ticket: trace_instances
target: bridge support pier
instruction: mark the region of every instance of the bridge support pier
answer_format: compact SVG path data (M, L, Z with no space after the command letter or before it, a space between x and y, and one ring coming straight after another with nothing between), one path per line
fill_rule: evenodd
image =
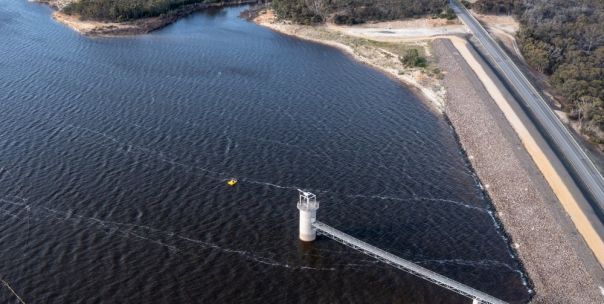
M299 225L299 239L305 242L313 242L316 238L316 230L313 226L313 224L316 220L316 212L319 207L319 203L316 201L316 197L314 194L300 190L299 190L299 201L297 205L300 212Z

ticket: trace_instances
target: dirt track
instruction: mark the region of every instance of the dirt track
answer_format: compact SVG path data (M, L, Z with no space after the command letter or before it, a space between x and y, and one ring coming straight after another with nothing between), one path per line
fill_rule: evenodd
M403 41L423 39L427 39L436 36L462 34L466 33L465 27L460 24L448 24L442 19L416 19L418 20L384 22L368 24L359 26L342 26L330 24L327 27L332 30L338 31L347 35L370 39L376 39L382 41Z

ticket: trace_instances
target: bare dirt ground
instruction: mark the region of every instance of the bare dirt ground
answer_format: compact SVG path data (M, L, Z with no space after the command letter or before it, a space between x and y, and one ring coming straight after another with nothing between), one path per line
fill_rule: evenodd
M404 28L394 28L395 25L407 27L408 31L413 31L409 22L403 21L389 23L390 29L399 30L394 35L388 34L384 37L380 37L379 30L388 28L386 23L367 24L362 27L337 26L332 24L312 26L297 25L282 21L278 21L271 10L262 11L252 20L256 23L282 33L295 36L304 39L333 46L342 50L359 61L383 71L388 75L419 90L423 95L437 111L442 112L444 104L444 89L439 78L439 72L434 72L434 66L425 69L405 67L399 59L405 51L411 48L419 49L430 61L431 55L430 45L425 34L438 36L442 30L437 21L415 30L422 35L409 36L405 34ZM422 23L421 19L413 23L418 24ZM455 26L460 29L460 24Z
M392 41L426 39L436 36L462 34L466 33L465 27L461 24L457 22L453 22L443 19L433 19L421 18L423 19L405 20L400 20L387 22L371 23L355 26L344 26L332 24L326 25L329 29L338 31L347 35L370 39L376 39Z
M140 25L136 23L128 23L124 22L120 23L108 22L101 22L90 20L83 21L77 16L68 15L59 11L53 13L53 18L59 22L68 26L81 34L89 36L96 35L96 36L109 35L114 35L118 33L135 32L139 32L140 28ZM152 20L147 20L145 21L149 22Z
M520 25L518 21L512 16L492 15L486 15L480 14L473 12L474 16L481 22L488 25L488 27L500 30L508 34L514 35L520 29Z
M506 16L484 15L473 12L473 14L486 28L495 38L499 40L510 50L512 50L515 55L522 59L523 59L520 49L515 38L516 33L520 30L520 24L513 16Z

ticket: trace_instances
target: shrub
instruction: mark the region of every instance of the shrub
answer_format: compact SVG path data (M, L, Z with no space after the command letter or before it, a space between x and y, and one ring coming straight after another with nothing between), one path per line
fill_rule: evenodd
M418 50L416 49L410 49L406 51L404 56L398 59L403 63L404 66L409 67L419 67L423 68L427 67L427 62L426 58L420 55Z

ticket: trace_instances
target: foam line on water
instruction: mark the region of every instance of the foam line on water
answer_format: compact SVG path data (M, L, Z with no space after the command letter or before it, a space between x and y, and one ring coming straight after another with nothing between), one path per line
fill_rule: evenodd
M231 149L232 141L229 137L225 137L227 138L227 146L226 144L224 155L228 155Z
M242 178L240 178L240 180L246 182L259 185L271 187L281 189L285 189L296 190L300 189L299 187L295 186L285 186L272 183L268 182L261 181L244 177Z
M127 154L137 151L141 151L146 154L157 160L167 164L189 170L197 170L217 176L209 176L205 175L201 177L211 178L221 181L225 181L227 176L232 176L230 174L184 163L176 160L176 158L167 158L165 153L148 148L138 146L120 141L120 140L106 133L83 127L76 126L72 124L68 124L67 126L81 131L100 136L121 147L129 147L121 150ZM308 189L317 193L330 193L351 198L361 198L408 202L420 202L425 201L452 204L461 207L485 213L491 218L493 224L496 228L496 232L504 241L508 242L508 240L502 232L502 228L497 222L492 213L489 209L474 206L461 202L449 199L421 197L415 197L408 198L391 196L375 195L351 194L340 194L325 190L314 190ZM269 182L262 181L245 177L238 178L245 182L279 189L296 190L300 188L296 186L287 186ZM516 258L509 247L508 252L511 258ZM522 280L527 283L527 278L522 274ZM296 145L279 142L280 144L294 146Z
M485 213L487 213L486 209L474 206L461 202L453 200L447 199L437 198L421 197L417 197L405 198L388 196L374 195L350 194L352 195L346 195L347 197L354 198L376 199L383 200L395 201L410 202L417 202L426 201L444 203L452 204L457 206L474 210Z
M67 124L68 127L76 129L81 130L98 135L104 138L119 144L121 143L118 139L103 132L101 132L87 128L78 126L71 124Z
M421 264L453 264L463 266L481 267L486 268L500 267L509 269L511 271L519 271L506 263L494 260L475 260L453 259L429 259L427 260L420 260L414 261L414 263Z
M496 228L496 232L500 237L502 239L508 244L506 247L509 255L512 259L517 260L516 256L513 252L513 250L509 244L510 242L507 236L503 233L503 229L495 217L495 216L491 210L489 210L488 213L491 220L493 224ZM532 290L528 288L529 285L528 278L525 273L521 271L517 271L522 282L525 287L532 293Z
M5 286L16 298L21 304L26 304L26 303L21 296L19 296L16 292L11 286L8 282L3 279L0 279L0 280Z
M503 227L501 227L495 217L492 211L488 208L482 208L465 204L465 203L447 199L431 198L420 197L408 198L402 198L386 196L377 196L355 195L354 195L348 197L358 197L372 199L392 200L399 201L428 201L449 203L454 204L458 206L467 208L481 212L487 214L492 223L495 228L497 235L507 244L509 243L509 239L505 235L503 232ZM523 285L528 287L528 279L525 273L519 270L514 269L510 266L506 264L511 269L517 273L523 284ZM517 260L517 258L510 247L511 246L506 246L506 251L507 249L509 255L513 260Z
M124 223L101 219L94 217L88 217L77 214L72 210L65 211L44 207L36 208L45 211L47 216L49 215L58 220L64 222L71 222L77 224L83 223L93 224L86 227L96 226L103 229L98 229L107 234L118 233L127 238L134 238L153 243L166 248L172 251L187 254L199 255L193 252L189 252L174 245L166 243L161 239L171 240L178 239L201 246L203 248L217 250L225 253L238 255L245 259L262 264L271 266L297 270L334 271L338 268L332 267L326 267L322 268L300 265L291 265L287 263L280 262L268 257L262 256L250 251L223 247L213 243L204 241L181 235L170 231L166 231L149 226L130 223ZM415 262L420 264L424 263L455 264L464 266L481 267L504 267L519 274L524 279L524 274L520 271L505 263L493 260L486 260L474 261L459 259L435 259L431 260L421 260ZM356 263L352 263L341 265L335 265L349 268L370 267L375 266L379 262L371 260L359 260L363 264ZM0 198L0 202L10 204L31 211L30 205L7 200L6 198ZM337 254L344 253L341 251L322 249L320 250ZM161 238L153 238L153 233L160 234ZM138 232L131 230L134 228L141 230ZM139 232L149 231L148 235ZM0 209L0 212L4 212L4 209ZM22 219L14 215L15 218Z
M218 180L223 181L229 176L233 176L231 174L193 165L188 164L178 161L174 158L166 157L166 153L152 149L135 145L121 141L115 137L103 132L84 127L78 126L71 124L67 124L67 127L79 130L87 133L96 135L108 140L122 148L121 150L127 154L132 153L136 151L140 151L148 155L157 160L170 165L190 170L197 170L217 176L202 176ZM346 194L345 197L403 201L427 201L449 203L465 208L476 210L482 212L487 212L487 209L477 207L453 200L449 199L417 197L406 198L376 195L350 194ZM275 188L295 190L301 188L297 186L286 186L268 182L253 179L245 177L240 177L239 179L246 182ZM311 190L320 193L332 193L331 191L323 190ZM281 143L289 146L290 144ZM498 229L501 228L494 224ZM230 138L229 143L227 146L230 146ZM97 142L95 144L101 144Z
M69 124L67 126L80 130L101 136L121 146L126 146L131 147L125 153L130 153L134 150L139 150L148 153L157 160L181 168L198 170L218 176L214 178L224 182L228 176L233 176L230 174L180 162L173 158L166 158L164 153L152 149L146 148L123 142L114 137L102 132ZM486 209L470 205L457 201L448 199L436 198L417 197L405 198L388 196L355 194L338 194L340 195L352 198L361 198L387 200L403 201L407 202L414 201L428 201L454 204L460 207L466 208L483 212L487 212ZM301 188L297 186L287 186L240 176L241 181L259 185L281 189L296 190ZM317 193L334 193L330 191L317 189L315 190L308 189Z
M129 147L125 150L121 150L127 154L136 152L134 151L141 151L150 155L155 159L167 164L186 169L193 169L216 175L219 180L223 181L228 177L234 175L222 172L177 161L175 158L169 158L165 157L165 153L156 150L135 145L125 142L123 142L112 136L104 132L97 131L89 128L77 126L71 124L67 124L68 127L82 131L84 133L88 133L100 136L121 147ZM287 189L296 190L300 187L292 186L285 186L244 177L239 177L240 180L255 184L282 189ZM96 144L101 144L97 142L93 142ZM321 192L327 192L326 190Z
M15 214L9 212L3 209L0 209L0 212L5 215L11 217L15 219L23 219L21 218Z
M532 293L532 290L528 286L528 280L525 275L521 270L517 269L506 263L494 260L480 260L476 261L472 260L454 259L436 259L434 260L426 260L414 261L415 263L422 264L428 264L432 263L441 264L453 264L463 266L477 267L486 268L495 268L493 267L505 268L517 274L520 278L524 286Z
M0 202L1 202L13 205L20 206L28 206L27 204L23 203L16 202L9 200L8 200L5 198L0 198Z
M180 251L175 246L167 244L163 242L153 239L145 237L141 235L139 235L131 231L129 231L128 234L137 238L148 241L154 243L155 243L161 246L169 249L176 252L176 251Z
M179 235L172 232L163 231L161 230L146 226L123 223L101 220L97 218L91 218L78 215L73 215L78 218L91 221L103 227L112 228L108 226L112 224L119 227L114 227L116 232L126 237L132 237L153 243L169 249L172 251L191 254L198 256L197 254L182 250L175 246L166 243L159 240L136 233L130 229L126 230L120 230L119 226L137 227L157 233L172 239L177 238L199 245L205 248L213 249L228 253L239 255L248 260L271 266L277 266L285 268L296 269L301 267L299 266L294 266L278 262L266 257L258 256L248 251L226 248L219 246L215 244L202 241ZM45 208L54 214L60 214L64 212ZM69 220L70 216L68 216L57 219ZM314 269L317 270L334 270L332 269ZM312 269L305 266L305 269Z
M173 158L166 157L166 153L149 148L144 147L121 141L116 138L105 133L88 128L77 126L70 124L66 126L79 130L83 133L87 133L97 135L110 141L118 146L118 151L123 152L126 154L138 152L149 155L155 159L164 163L187 169L193 169L216 175L220 176L222 178L228 175L222 172L180 162ZM94 142L94 144L98 144L107 147L109 147L98 142ZM85 136L79 136L83 138Z
M287 268L291 269L310 270L328 271L332 271L337 270L334 268L318 268L307 266L300 266L292 265L285 263L281 263L274 260L270 258L265 257L256 255L252 252L236 249L224 248L212 243L207 242L183 236L177 236L186 241L190 242L214 249L222 251L227 253L231 253L239 255L247 259L266 265Z
M88 217L76 214L73 210L63 211L45 207L34 208L42 212L45 219L50 217L62 222L70 222L73 224L85 224L87 228L95 228L107 234L118 233L123 236L134 238L153 243L166 248L174 252L178 252L200 256L193 252L189 252L174 245L167 243L161 239L170 240L178 239L201 246L201 247L220 251L226 253L238 255L248 260L266 265L296 270L334 271L336 268L319 268L301 265L291 265L287 263L280 262L270 258L258 255L253 252L238 249L226 248L213 243L207 242L180 235L170 231L166 231L154 228L149 226L105 220L93 217ZM0 199L1 202L12 204L23 208L27 205L11 202L5 199ZM133 231L132 228L138 228L140 231ZM153 233L157 234L159 237L153 237ZM146 236L144 231L148 231Z

